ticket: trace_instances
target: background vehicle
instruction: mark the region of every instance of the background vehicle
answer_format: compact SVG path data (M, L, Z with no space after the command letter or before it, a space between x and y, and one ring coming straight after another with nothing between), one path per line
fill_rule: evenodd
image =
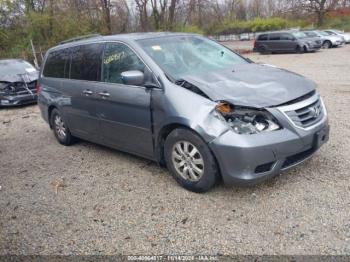
M38 77L38 71L29 63L23 60L19 59L8 59L6 60L0 60L0 106L11 106L27 104L31 103L35 103L37 98L36 91L36 85Z
M243 33L242 35L241 33L239 37L240 41L249 41L250 39L249 34L247 33Z
M335 35L332 35L323 31L315 30L309 30L305 31L302 31L309 37L318 37L321 39L322 43L322 47L327 49L333 47L337 47L343 44L344 42L343 38L339 36Z
M308 38L304 33L297 31L284 31L280 32L273 32L260 34L256 40L254 44L254 50L260 53L287 52L295 52L299 53L316 51L320 49L322 44L320 39L316 38Z
M343 38L346 44L349 44L350 42L350 33L345 33L341 31L332 29L327 29L329 30L324 30L325 32L330 34L331 35L335 35L339 36Z
M207 191L216 184L221 176L225 183L253 184L273 176L308 159L328 140L329 129L326 110L313 82L299 75L280 69L253 63L214 41L197 35L177 33L148 33L108 36L98 36L67 42L48 50L39 80L40 88L38 103L43 117L49 124L59 142L69 146L76 137L142 156L167 166L177 182L185 188L197 192Z

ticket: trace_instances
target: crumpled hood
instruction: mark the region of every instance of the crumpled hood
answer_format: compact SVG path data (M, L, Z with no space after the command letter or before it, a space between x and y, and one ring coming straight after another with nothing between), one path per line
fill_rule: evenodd
M182 79L196 86L202 91L211 99L215 101L226 101L236 105L260 108L274 106L293 100L314 90L316 85L313 81L309 80L302 76L285 70L266 65L250 63L250 64L235 66L233 70L225 70L213 72L208 72L204 75L194 76L188 75Z
M23 82L23 80L27 82L28 83L34 81L38 79L39 73L40 72L36 71L34 72L23 74L15 74L1 75L0 73L0 82L12 82L10 83L17 82Z

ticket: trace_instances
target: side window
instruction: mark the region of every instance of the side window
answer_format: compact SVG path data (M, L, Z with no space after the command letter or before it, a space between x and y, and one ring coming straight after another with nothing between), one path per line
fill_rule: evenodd
M293 40L293 39L292 35L285 33L286 34L281 34L280 37L281 40Z
M86 44L88 45L83 45L72 48L72 56L71 63L70 78L80 80L97 81L101 81L101 64L102 58L103 44Z
M270 38L269 39L273 41L277 41L281 39L280 34L275 34L277 33L273 34L270 34Z
M122 84L121 73L127 71L134 70L138 70L145 73L145 66L143 62L139 58L129 47L123 44L119 43L107 43L105 49L103 61L103 82L118 83Z
M68 77L69 65L70 56L69 51L68 49L64 49L62 50L54 51L48 54L48 57L45 63L43 74L46 77L63 78Z
M264 41L268 40L268 35L267 34L263 34L259 36L258 39L260 41Z

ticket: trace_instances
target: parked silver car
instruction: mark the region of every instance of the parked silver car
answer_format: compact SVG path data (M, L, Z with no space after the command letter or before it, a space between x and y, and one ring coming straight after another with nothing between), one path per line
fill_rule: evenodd
M340 36L334 35L332 35L326 32L317 30L309 30L305 31L302 31L309 37L318 37L321 39L322 43L322 48L328 49L329 48L336 47L340 46L345 43L344 39Z
M0 61L0 107L6 107L15 106L33 103L36 103L37 96L36 93L36 85L38 77L38 70L28 62L21 59L5 59Z
M331 35L334 35L342 37L344 39L345 43L349 44L350 42L350 33L346 33L341 31L332 29L327 29L329 30L323 30L327 33Z
M178 33L142 33L108 36L98 36L69 41L50 49L47 53L40 73L38 102L43 117L49 124L59 142L64 145L70 145L76 137L88 140L150 159L168 167L178 183L187 189L196 192L208 191L222 178L225 183L253 184L271 177L308 159L329 139L329 128L326 108L316 88L316 84L300 75L266 65L256 64L213 41L198 35Z

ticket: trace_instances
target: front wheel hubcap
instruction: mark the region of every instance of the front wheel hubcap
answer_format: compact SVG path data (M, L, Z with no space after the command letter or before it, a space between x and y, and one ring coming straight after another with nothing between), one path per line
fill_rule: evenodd
M62 119L59 115L56 115L54 119L55 127L56 132L59 138L64 139L65 139L66 135L66 129L64 123Z
M192 143L185 141L180 141L175 143L172 150L172 162L174 166L176 171L183 179L188 180L192 182L196 182L200 180L204 173L204 163L203 158L199 151Z

